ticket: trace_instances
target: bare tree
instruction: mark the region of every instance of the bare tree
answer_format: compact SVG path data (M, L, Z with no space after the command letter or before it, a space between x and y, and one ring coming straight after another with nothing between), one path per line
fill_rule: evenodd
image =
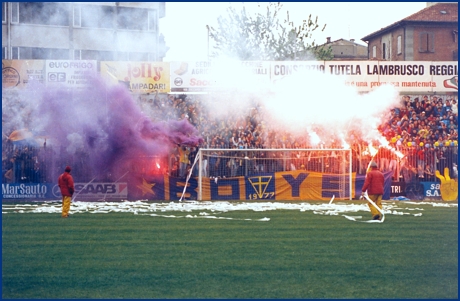
M277 61L290 60L331 60L333 56L331 47L318 47L312 39L313 32L319 28L318 17L313 21L310 13L308 20L303 20L301 25L297 26L293 22L289 20L289 10L285 19L281 22L278 16L283 6L282 3L269 3L264 14L258 12L252 16L248 14L244 6L239 13L235 8L231 7L227 8L228 17L219 16L217 28L209 27L209 36L215 41L214 51L212 53L212 57L224 56L233 57L242 60L273 60ZM326 25L320 30L324 31Z

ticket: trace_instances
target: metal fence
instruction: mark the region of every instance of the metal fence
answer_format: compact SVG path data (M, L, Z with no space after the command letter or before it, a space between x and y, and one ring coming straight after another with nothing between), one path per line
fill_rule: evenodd
M93 177L87 158L83 156L60 156L60 150L45 146L36 147L27 145L8 143L3 143L2 174L2 183L55 183L58 177L63 171L66 165L71 165L74 178L81 182L90 181ZM393 153L387 152L383 149L374 158L382 171L393 170L393 181L409 183L420 182L441 182L435 175L436 169L444 175L444 169L448 167L450 178L458 179L458 146L445 146L435 148L407 147L399 150L403 156L397 156ZM361 156L356 152L352 152L352 171L360 174L364 174L369 161L373 157L367 156ZM173 164L179 160L170 159L175 156L173 155L163 161L162 168L157 172L166 173L172 176L177 176L177 169ZM139 158L140 169L145 168L147 158ZM159 160L155 156L151 160Z

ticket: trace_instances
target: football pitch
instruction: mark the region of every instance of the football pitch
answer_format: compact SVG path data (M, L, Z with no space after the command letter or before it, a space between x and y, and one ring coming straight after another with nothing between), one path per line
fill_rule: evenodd
M385 222L367 222L371 216L364 202L304 202L244 203L236 202L191 202L158 204L145 202L95 203L75 202L72 206L70 219L60 218L60 203L11 203L2 205L2 298L38 299L81 298L169 299L180 298L291 298L314 299L318 298L387 299L458 299L458 204L439 203L384 202Z

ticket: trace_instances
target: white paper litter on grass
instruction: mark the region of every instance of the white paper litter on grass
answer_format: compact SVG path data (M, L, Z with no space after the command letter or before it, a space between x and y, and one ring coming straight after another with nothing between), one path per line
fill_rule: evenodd
M222 216L229 212L238 211L267 212L277 210L297 210L301 212L311 212L315 214L327 216L342 216L349 220L364 222L371 222L373 223L381 221L366 220L368 216L370 220L370 210L367 203L329 202L330 203L288 202L258 202L196 201L170 202L154 203L139 200L137 201L106 202L88 202L76 201L72 202L70 210L71 214L81 214L86 213L99 214L122 213L131 213L135 215L145 215L155 217L178 218L183 218L225 220L270 221L270 217L265 217L261 219L255 219L247 218L241 219ZM6 204L2 204L2 214L27 213L61 213L61 201L50 201L42 203ZM405 205L410 202L384 202L383 207L383 211L385 215L406 215L420 217L422 215L423 208L404 208L400 206ZM412 203L417 205L424 204L428 204L434 207L458 207L457 203L440 203L426 202L424 203ZM365 216L352 216L353 213L365 212ZM167 214L157 214L163 212Z

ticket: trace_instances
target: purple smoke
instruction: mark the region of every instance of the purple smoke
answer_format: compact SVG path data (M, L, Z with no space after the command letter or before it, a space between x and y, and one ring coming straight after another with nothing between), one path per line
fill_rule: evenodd
M154 122L142 112L127 89L123 85L107 86L100 77L94 76L91 80L92 84L88 88L79 90L48 88L37 85L33 86L34 95L37 105L35 118L40 121L35 123L35 131L39 130L47 135L51 139L61 145L61 151L60 155L73 160L85 160L84 168L98 180L104 180L117 181L132 170L139 158L148 157L164 157L169 155L173 147L179 144L194 146L199 145L203 140L199 135L198 130L186 120L179 120Z

